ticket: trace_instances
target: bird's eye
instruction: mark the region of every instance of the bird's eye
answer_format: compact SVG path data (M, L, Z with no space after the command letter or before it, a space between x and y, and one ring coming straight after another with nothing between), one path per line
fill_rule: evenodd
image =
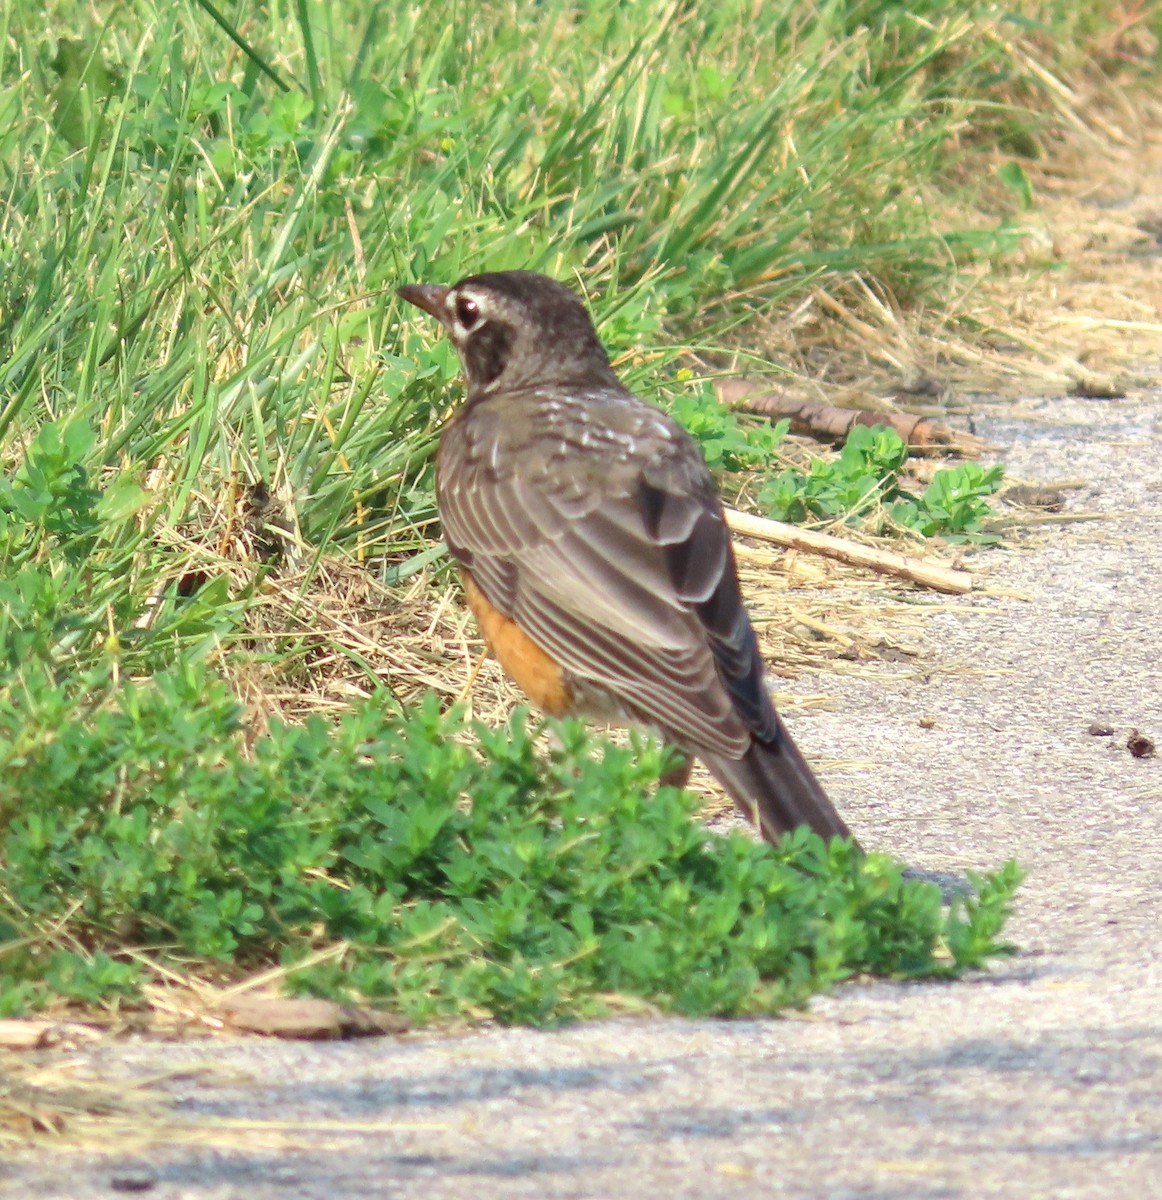
M472 329L478 321L480 315L478 302L468 297L459 297L456 302L456 314L458 322L466 330Z

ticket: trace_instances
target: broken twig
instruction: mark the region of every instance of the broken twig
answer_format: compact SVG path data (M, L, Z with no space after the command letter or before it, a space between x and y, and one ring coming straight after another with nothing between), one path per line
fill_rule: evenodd
M743 378L717 379L716 388L722 404L776 420L787 417L793 432L832 442L843 442L855 425L884 425L893 429L914 453L952 451L976 457L984 446L982 439L922 416L839 407L774 391L759 381Z
M728 526L737 535L756 538L801 551L823 555L846 563L908 580L940 592L962 594L973 590L974 582L971 574L936 563L892 552L883 551L841 538L726 508L725 513Z

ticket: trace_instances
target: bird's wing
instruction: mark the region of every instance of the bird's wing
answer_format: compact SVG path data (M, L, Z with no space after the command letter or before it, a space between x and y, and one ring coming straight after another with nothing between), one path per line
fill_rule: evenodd
M696 446L667 416L639 402L624 402L610 414L591 401L566 414L531 405L526 417L477 405L452 425L442 438L439 466L439 504L446 540L491 604L512 619L571 675L613 695L630 716L656 727L677 744L738 758L752 739L776 736L776 718L764 685L761 656L739 592L729 533L708 472Z

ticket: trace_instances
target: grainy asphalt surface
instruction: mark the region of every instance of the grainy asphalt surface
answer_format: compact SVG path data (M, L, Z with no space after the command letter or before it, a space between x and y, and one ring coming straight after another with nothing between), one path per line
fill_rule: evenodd
M1032 401L1011 410L988 408L979 431L1005 446L1009 474L1033 480L1088 479L1069 505L1106 518L1062 527L981 559L990 584L1027 596L922 597L927 652L920 663L798 681L801 691L828 691L835 709L793 716L794 729L862 840L937 872L994 866L1015 852L1030 872L1011 931L1023 952L988 975L952 985L877 985L846 988L794 1019L748 1022L617 1020L555 1032L487 1031L463 1038L306 1045L253 1040L180 1045L106 1044L79 1053L84 1068L107 1078L135 1078L188 1065L191 1073L165 1084L183 1113L313 1124L237 1132L201 1144L179 1143L105 1154L49 1150L0 1162L0 1196L101 1197L136 1184L157 1200L296 1197L331 1200L368 1195L465 1198L648 1197L1144 1197L1162 1195L1162 977L1158 894L1162 877L1162 758L1133 760L1124 747L1130 727L1162 739L1162 396L1122 401ZM1118 730L1114 739L1086 734L1099 718Z

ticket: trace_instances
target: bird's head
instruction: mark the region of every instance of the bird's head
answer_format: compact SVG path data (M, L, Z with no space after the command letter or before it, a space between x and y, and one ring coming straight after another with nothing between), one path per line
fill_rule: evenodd
M469 399L496 391L556 384L604 385L617 382L588 312L572 290L543 275L525 271L509 271L471 276L450 287L431 284L402 285L398 295L436 317L446 328L461 358Z

